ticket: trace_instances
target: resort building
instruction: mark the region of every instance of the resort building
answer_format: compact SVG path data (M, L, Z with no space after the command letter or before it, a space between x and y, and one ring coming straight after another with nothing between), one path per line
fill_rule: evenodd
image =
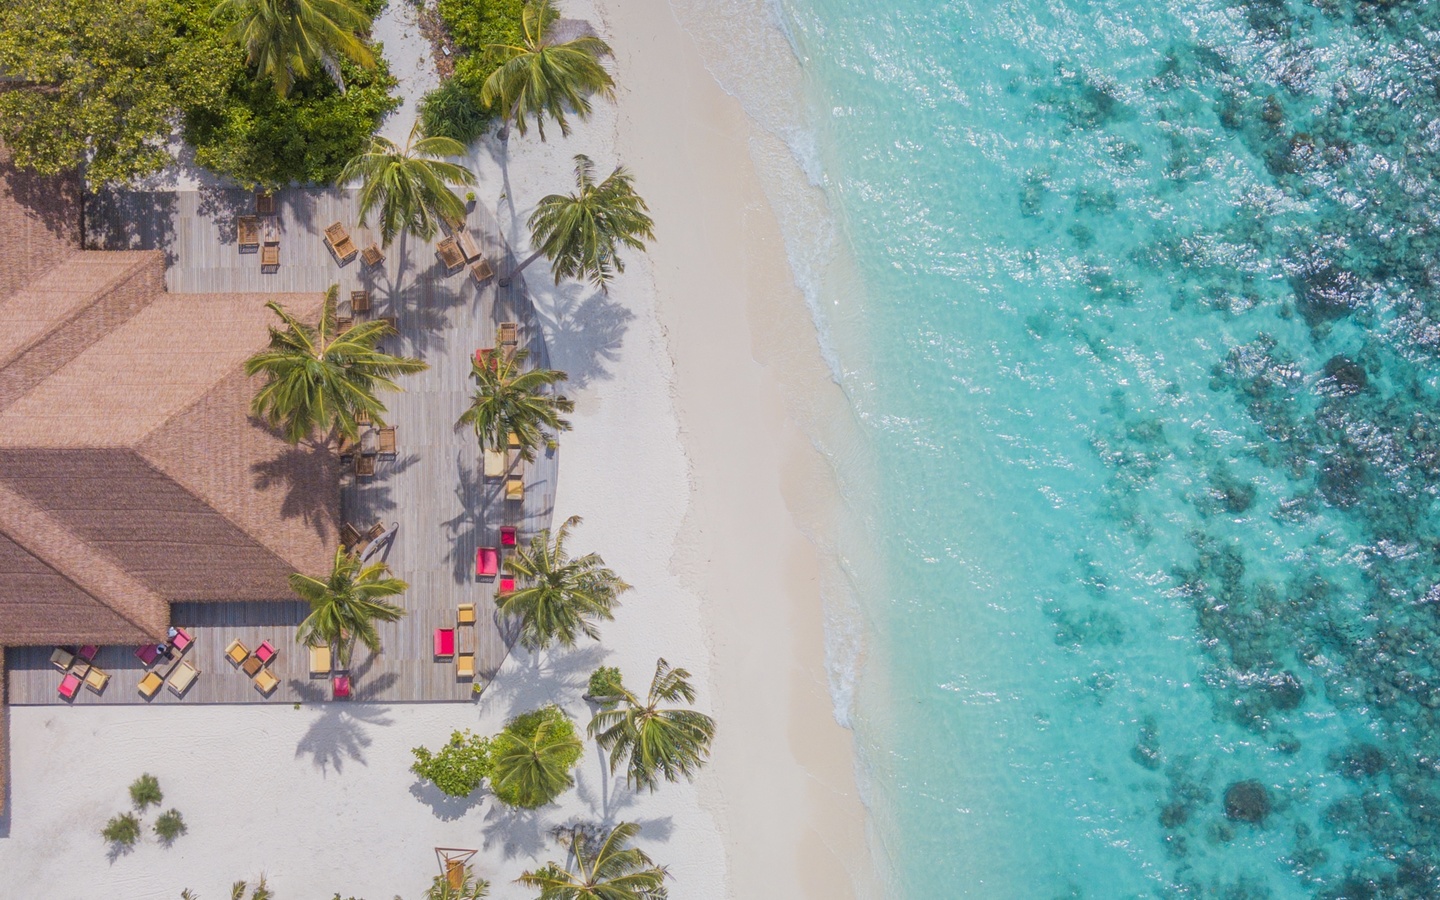
M163 251L92 251L81 248L81 188L76 178L41 178L9 168L0 147L0 812L4 803L7 765L4 648L18 646L153 644L166 639L172 602L293 601L286 579L294 571L328 571L338 538L340 475L338 459L326 447L290 446L248 414L254 389L242 370L245 359L266 345L273 316L263 304L274 299L301 315L314 315L323 299L319 294L171 294L164 289L165 257Z

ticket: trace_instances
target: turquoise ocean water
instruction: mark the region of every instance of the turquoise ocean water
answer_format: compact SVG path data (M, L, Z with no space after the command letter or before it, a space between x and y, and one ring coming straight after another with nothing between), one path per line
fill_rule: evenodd
M817 299L822 334L843 317L851 334L829 343L872 459L871 494L858 503L879 569L854 584L866 646L851 703L879 858L895 898L1440 898L1440 311L1440 3L1348 0L951 2L934 0L779 0L774 10L802 63L815 160L854 279Z

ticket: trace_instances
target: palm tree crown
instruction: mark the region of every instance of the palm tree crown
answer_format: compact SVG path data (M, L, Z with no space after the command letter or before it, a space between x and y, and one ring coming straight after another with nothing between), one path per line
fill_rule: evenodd
M464 203L448 185L476 185L475 175L462 165L443 161L440 157L463 155L465 147L452 138L424 135L418 120L414 123L403 149L381 135L374 135L368 148L349 162L340 175L340 181L360 180L360 224L364 227L371 212L379 208L382 242L387 248L401 229L407 229L423 240L430 240L437 234L441 220L461 220L465 214Z
M552 705L518 717L490 741L490 789L497 799L511 806L533 809L551 802L574 783L570 773L583 752L583 745L572 723L559 708Z
M645 249L645 240L654 240L653 226L646 203L634 190L632 175L620 165L602 182L595 184L593 163L585 154L575 155L577 190L574 194L551 194L542 199L528 221L537 251L550 259L556 284L564 277L586 278L597 287L605 288L613 273L625 271L618 252L621 245L640 251Z
M654 792L661 777L673 783L683 776L690 780L708 758L716 724L708 715L689 709L660 709L660 703L693 702L696 695L688 680L689 672L682 668L672 669L663 658L658 660L647 701L643 703L623 685L618 707L597 712L589 726L589 733L609 753L612 774L623 760L628 760L627 782L632 788L647 787Z
M392 356L377 349L378 341L391 330L385 322L377 320L358 323L336 335L336 286L329 288L317 325L302 323L274 301L265 304L279 317L285 328L270 327L270 346L245 362L247 376L265 375L266 381L254 398L251 412L281 429L285 439L294 444L319 431L336 431L353 439L358 437L357 413L366 412L379 425L386 408L375 396L377 389L400 390L392 378L425 370L428 365L417 359Z
M572 559L563 547L571 529L581 523L581 517L573 516L563 523L553 537L547 528L532 539L528 548L518 548L505 559L506 570L516 578L518 589L497 595L496 604L502 615L519 617L521 621L520 643L534 652L556 642L565 647L574 646L579 633L598 640L594 619L611 620L618 596L631 587L604 565L603 559L595 552Z
M488 361L472 361L472 375L477 384L470 407L460 416L459 423L472 425L482 449L501 450L508 446L509 435L515 434L525 461L533 461L538 446L553 439L545 430L554 433L570 430L570 422L560 416L574 411L574 403L567 398L551 394L543 389L567 380L566 372L548 369L521 370L529 352L522 348L510 354L502 353L490 357Z
M489 895L489 881L477 878L471 865L464 865L459 886L453 886L446 875L435 876L430 887L426 892L424 900L482 900Z
M517 880L520 885L541 890L539 900L666 900L668 892L663 883L669 874L664 866L656 866L646 854L637 848L625 846L639 833L639 826L633 823L619 823L606 835L592 854L583 837L576 835L571 846L576 865L573 873L553 861L540 870L524 872Z
M395 622L405 615L404 609L384 598L401 595L409 587L405 581L389 576L388 567L380 561L364 564L341 548L337 550L331 573L325 581L298 573L290 575L289 584L296 595L310 604L311 612L297 628L296 642L304 645L334 647L339 668L347 668L356 642L360 642L373 654L381 652L381 643L375 622Z
M248 63L256 67L261 76L270 76L280 96L287 96L295 81L310 78L319 68L328 71L343 90L339 75L338 56L344 56L365 67L374 65L373 54L357 34L368 31L371 24L369 17L349 0L219 0L212 13L212 19L231 14L236 18L228 34L246 50Z
M554 42L549 32L559 16L549 0L536 0L525 5L522 14L522 42L518 45L495 44L484 47L500 64L482 85L481 100L487 108L499 106L506 122L513 121L522 136L526 133L528 119L533 117L540 136L544 141L544 116L549 115L560 125L562 135L568 135L567 109L583 120L590 114L589 95L598 93L610 100L614 98L614 81L598 59L611 53L611 48L600 38L590 35L563 42Z

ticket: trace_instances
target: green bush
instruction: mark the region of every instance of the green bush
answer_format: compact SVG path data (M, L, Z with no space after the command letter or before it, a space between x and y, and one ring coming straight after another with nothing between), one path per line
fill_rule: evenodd
M518 45L522 38L522 11L526 0L439 0L438 10L442 20L461 51L472 56L483 56L485 47L494 44Z
M162 802L163 796L157 779L152 775L144 773L129 787L129 794L136 808L142 812L152 805L157 805Z
M510 722L491 742L490 788L497 799L510 806L531 809L548 804L574 784L570 773L583 753L583 745L572 722L557 706L551 705L518 717Z
M419 113L424 131L427 135L449 137L468 146L483 135L497 115L480 104L478 89L473 90L458 79L452 77L424 96L419 103Z
M159 816L153 826L153 830L163 843L168 846L188 830L179 811L174 808Z
M222 99L216 104L190 109L184 118L184 138L195 148L197 161L210 170L229 177L250 189L259 186L274 188L291 183L332 184L346 163L364 149L386 115L401 103L389 93L398 82L392 77L376 44L376 67L368 70L342 59L341 72L348 88L343 94L325 74L296 84L288 98L279 97L268 79L256 80L247 68L232 71Z
M603 666L598 668L589 676L586 698L604 704L613 705L623 693L623 688L620 669L610 666Z
M123 813L112 817L102 831L102 835L105 840L123 847L132 847L139 838L141 829L139 819L133 813Z
M468 730L454 731L449 741L436 753L423 747L411 748L416 761L410 768L414 774L435 784L438 789L449 796L466 797L478 788L489 772L489 739L475 735Z

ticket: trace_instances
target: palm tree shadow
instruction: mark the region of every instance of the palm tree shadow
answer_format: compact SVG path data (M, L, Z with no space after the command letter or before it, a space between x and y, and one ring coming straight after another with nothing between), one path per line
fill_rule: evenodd
M595 290L582 300L582 296L589 286L571 281L555 289L550 314L546 315L536 307L536 315L547 328L551 365L567 373L569 383L582 389L592 381L611 378L610 367L619 361L622 341L635 314L602 291Z
M484 836L484 847L488 850L498 842L506 859L535 857L546 847L548 830L543 820L543 812L539 810L514 809L498 803L491 806L485 817L486 823L481 829Z
M464 451L457 451L456 458L457 478L455 492L462 513L442 523L450 537L452 549L452 576L456 584L466 584L475 578L475 556L477 547L492 545L484 543L487 501L482 475L473 463L466 464Z
M393 724L385 707L359 703L341 701L324 704L320 715L296 745L295 757L310 756L315 767L323 771L332 770L339 774L348 760L367 766L365 751L372 742L367 726L382 727Z
M276 487L286 491L281 506L281 516L285 519L301 518L323 541L332 538L335 524L331 519L333 513L324 491L316 488L321 485L334 484L339 480L340 464L328 447L321 445L284 447L271 458L252 465L254 491L264 492ZM257 427L267 427L255 419L250 420Z
M453 797L442 792L431 782L418 779L408 790L418 800L431 808L435 816L442 821L455 821L461 818L471 809L480 802L476 793L465 797Z
M487 694L506 704L507 717L514 717L550 702L556 697L573 696L584 691L590 674L608 657L608 651L597 642L569 649L555 649L533 654L521 647L512 647L512 654L520 664L503 679L498 679L487 688Z

